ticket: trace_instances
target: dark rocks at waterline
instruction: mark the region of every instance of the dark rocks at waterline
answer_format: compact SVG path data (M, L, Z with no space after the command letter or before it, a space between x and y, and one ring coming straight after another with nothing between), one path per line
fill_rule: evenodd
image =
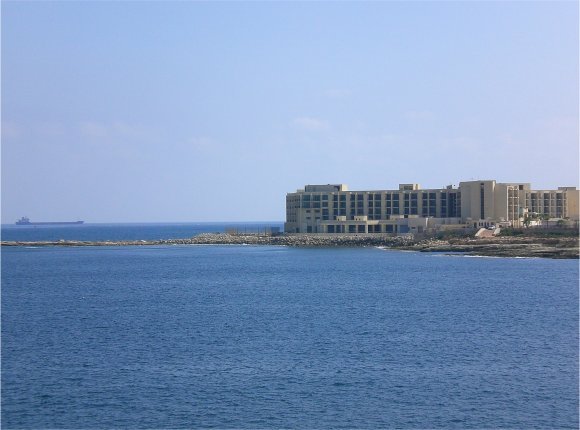
M547 238L525 237L518 238L508 237L497 237L486 239L476 239L470 238L443 240L426 240L417 242L403 249L423 252L462 253L469 255L503 257L533 257L567 259L579 259L578 238Z

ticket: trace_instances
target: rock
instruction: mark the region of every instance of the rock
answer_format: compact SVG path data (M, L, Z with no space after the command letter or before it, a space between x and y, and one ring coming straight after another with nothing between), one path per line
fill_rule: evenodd
M473 255L517 257L578 258L578 238L497 237L476 239L472 238L465 238L442 240L432 238L418 241L409 236L393 236L377 234L360 235L294 234L272 236L260 234L246 234L234 235L222 233L204 233L188 239L174 239L123 241L70 241L62 240L51 242L16 242L2 241L1 246L136 246L159 245L218 245L222 244L235 245L274 245L296 247L382 247L394 249L428 252L460 252Z

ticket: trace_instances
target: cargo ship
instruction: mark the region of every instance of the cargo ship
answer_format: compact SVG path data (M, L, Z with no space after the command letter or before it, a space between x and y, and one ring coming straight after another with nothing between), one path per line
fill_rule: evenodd
M31 222L28 217L21 217L17 222L16 220L16 225L79 225L84 223L84 221L79 221L57 222Z

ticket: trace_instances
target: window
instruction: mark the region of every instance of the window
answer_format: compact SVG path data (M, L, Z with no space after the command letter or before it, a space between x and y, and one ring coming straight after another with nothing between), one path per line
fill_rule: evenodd
M483 184L481 184L480 193L480 219L485 219L484 204L484 198L485 196Z

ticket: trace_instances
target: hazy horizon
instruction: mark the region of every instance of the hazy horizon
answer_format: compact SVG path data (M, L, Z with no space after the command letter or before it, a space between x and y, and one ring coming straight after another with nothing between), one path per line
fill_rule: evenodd
M24 215L35 221L83 220L88 223L159 222L243 222L285 219L285 195L309 184L345 183L353 190L397 189L399 183L420 183L423 188L438 188L468 180L494 179L500 182L529 182L535 190L579 185L579 59L578 2L554 2L80 2L2 2L2 223L11 224Z
M5 226L17 228L50 228L76 228L88 225L141 225L177 225L193 224L206 225L228 225L240 227L246 226L257 225L268 227L271 227L263 224L271 223L282 224L286 221L284 220L255 220L237 221L233 220L227 221L148 221L135 221L117 222L113 221L107 222L84 222L81 224L59 225L53 225L39 226L35 225L23 226L15 224L16 218L14 221L8 220L2 220L2 225ZM41 222L46 221L51 222L55 221L58 222L63 220L54 220L32 219L28 218L32 222ZM85 221L83 220L74 220L64 220L65 221Z

